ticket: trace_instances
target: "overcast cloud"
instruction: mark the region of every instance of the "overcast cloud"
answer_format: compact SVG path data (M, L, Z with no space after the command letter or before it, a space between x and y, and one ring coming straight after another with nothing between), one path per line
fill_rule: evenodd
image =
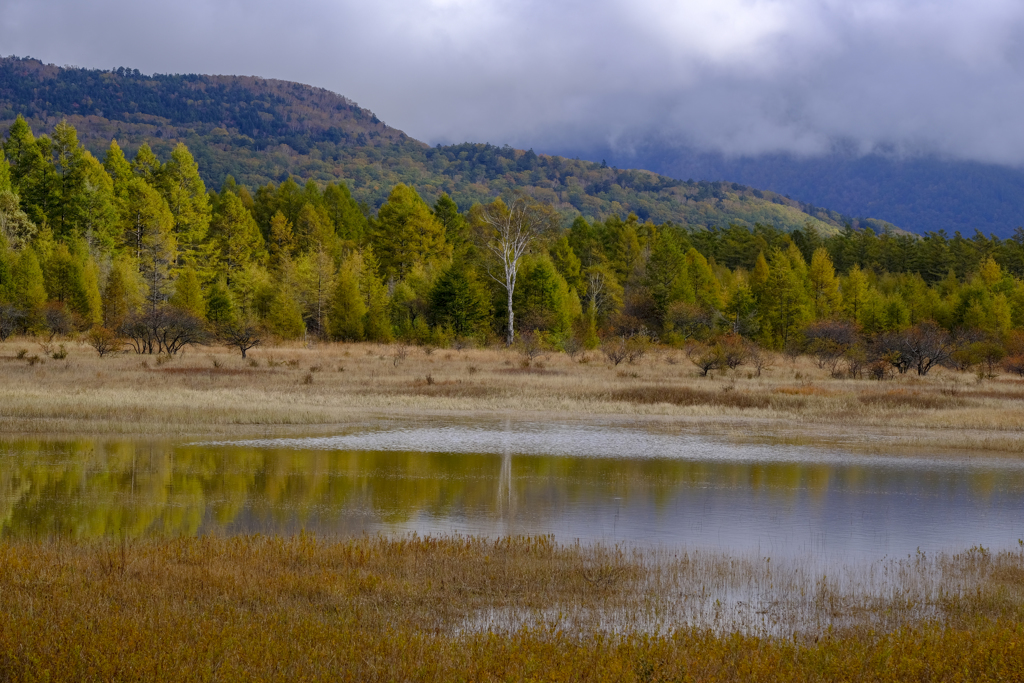
M649 137L734 154L786 151L807 156L828 151L837 143L860 151L937 152L959 159L1024 164L1024 2L1004 0L565 0L360 0L246 0L5 0L0 17L0 53L37 57L47 62L97 68L130 66L146 72L232 73L296 80L334 90L375 111L384 121L428 142L486 141L532 148L608 146L622 150Z

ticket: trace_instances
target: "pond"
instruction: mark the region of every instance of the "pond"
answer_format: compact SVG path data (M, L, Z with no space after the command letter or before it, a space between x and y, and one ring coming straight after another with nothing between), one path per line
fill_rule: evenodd
M329 536L357 533L482 534L553 534L558 541L597 541L669 548L705 548L764 556L813 556L834 561L902 556L920 551L957 550L979 544L996 550L1015 547L1024 534L1024 461L1000 458L880 456L857 455L834 449L739 443L676 431L589 424L542 424L509 420L486 422L431 421L355 424L335 436L216 442L82 439L72 440L0 440L0 521L4 536L70 535L75 537L312 532Z

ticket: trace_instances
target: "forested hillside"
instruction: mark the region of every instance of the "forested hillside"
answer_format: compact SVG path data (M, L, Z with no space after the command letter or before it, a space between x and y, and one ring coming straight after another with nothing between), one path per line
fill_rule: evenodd
M248 188L228 178L217 192L209 192L188 146L178 143L163 162L144 144L131 158L113 141L99 160L81 145L68 122L39 137L19 118L3 143L0 158L0 334L87 335L101 353L129 346L139 353L174 353L183 346L217 337L244 350L253 340L286 339L400 341L437 345L518 340L529 347L575 351L602 346L614 363L655 340L688 347L703 371L757 347L813 351L852 374L916 367L922 375L938 362L966 367L1008 356L1020 373L1024 366L1024 229L1008 240L882 233L849 228L827 236L810 227L788 233L768 225L692 231L675 224L612 215L602 222L577 217L567 229L551 206L522 192L462 210L444 193L430 205L404 183L387 188L387 199L372 215L359 205L345 183L285 182Z
M200 165L203 181L217 189L228 175L251 188L293 177L325 183L344 181L357 201L374 210L383 204L393 186L401 182L415 188L429 203L446 192L463 211L478 202L486 202L510 189L521 189L556 208L566 224L581 215L593 221L635 213L640 219L695 228L715 226L769 224L787 232L810 224L825 235L848 225L873 227L877 232L893 227L880 221L862 221L737 184L720 182L685 182L643 171L621 170L594 163L485 144L465 144L431 148L384 124L371 112L332 92L299 84L251 77L183 75L143 75L132 69L104 71L48 66L32 59L0 58L0 131L5 131L19 114L36 130L49 131L64 118L75 127L85 148L100 157L114 138L130 156L145 143L164 161L178 142L184 142Z
M798 156L783 154L766 154L750 156L730 156L661 144L638 144L627 154L606 149L578 149L571 152L589 158L606 158L611 162L643 168L677 178L709 178L740 183L783 194L846 214L873 216L919 234L942 230L951 235L958 231L967 236L977 231L1006 238L1024 223L1024 169L1011 166L945 158L934 155L859 154L841 151L821 156ZM552 152L566 152L553 147Z

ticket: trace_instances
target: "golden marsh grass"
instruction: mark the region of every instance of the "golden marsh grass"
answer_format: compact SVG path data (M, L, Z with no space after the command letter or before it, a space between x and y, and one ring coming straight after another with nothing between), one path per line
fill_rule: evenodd
M224 435L324 430L365 417L510 415L526 419L595 419L675 426L728 437L794 440L810 443L827 439L851 448L887 451L902 447L1022 452L1024 443L1024 380L1007 374L979 380L973 375L939 369L924 378L908 375L885 381L835 379L808 359L780 357L759 378L744 367L710 378L702 378L680 350L658 349L633 364L611 365L596 351L573 360L564 354L550 354L528 365L516 351L501 349L435 350L395 345L349 344L290 345L255 349L247 360L222 347L191 348L177 357L123 354L101 359L87 345L68 342L66 359L47 358L34 339L11 339L0 345L0 426L6 433Z
M0 674L2 680L378 680L797 681L1020 680L1024 667L1020 619L1024 596L1024 557L1019 551L994 554L978 548L956 555L918 556L857 569L772 564L770 559L557 544L546 538L362 538L329 540L302 537L185 538L137 541L8 540L0 544Z

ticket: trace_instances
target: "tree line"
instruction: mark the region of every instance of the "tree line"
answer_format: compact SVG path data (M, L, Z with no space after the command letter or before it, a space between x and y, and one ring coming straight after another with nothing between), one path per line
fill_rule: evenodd
M696 230L613 215L600 222L579 217L567 227L553 208L520 193L462 209L445 193L429 206L411 187L398 183L375 213L354 200L346 184L286 181L249 190L228 177L217 192L208 191L188 147L179 143L163 162L145 145L130 160L113 140L101 161L83 148L73 127L62 121L50 135L36 136L20 117L4 139L0 161L0 335L87 332L97 345L112 350L128 344L140 353L172 352L216 334L244 351L265 338L389 341L444 345L454 342L529 339L531 344L569 350L637 339L698 348L710 359L742 339L770 349L809 351L855 375L881 358L895 370L925 373L936 363L968 363L1023 354L1020 331L1024 324L1024 229L1009 239L929 233L923 237L853 228L825 237L810 226L789 234L765 224ZM941 348L919 353L910 347L925 337Z

